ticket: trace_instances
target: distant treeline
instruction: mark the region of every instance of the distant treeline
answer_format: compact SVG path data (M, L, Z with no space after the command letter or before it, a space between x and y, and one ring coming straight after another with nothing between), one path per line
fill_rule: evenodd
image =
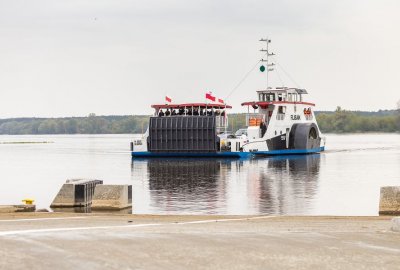
M139 133L146 130L148 121L148 116L96 116L95 114L91 114L87 117L54 118L26 118L4 119L0 119L0 134L8 134L12 135L25 134L116 134Z
M349 133L372 132L400 132L400 110L382 110L375 112L349 111L345 110L338 106L335 112L322 112L316 113L317 121L322 132L331 133Z
M53 118L28 118L0 119L0 134L18 135L19 134L117 134L140 133L144 132L147 128L148 120L149 116L138 115L128 116L98 116L91 114L87 117ZM373 132L400 132L400 110L383 110L375 112L349 111L338 108L334 112L325 111L316 113L317 120L322 132L331 133ZM245 127L245 114L230 114L229 117L231 132Z

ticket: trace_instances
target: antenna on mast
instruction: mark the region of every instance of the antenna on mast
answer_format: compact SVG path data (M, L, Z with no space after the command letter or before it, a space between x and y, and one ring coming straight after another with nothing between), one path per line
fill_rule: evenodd
M258 41L263 42L267 43L266 44L266 47L261 49L260 51L265 53L263 57L260 61L261 62L265 62L267 67L266 69L263 64L260 68L261 73L262 72L266 71L267 87L268 90L269 86L269 78L268 74L269 72L274 70L275 63L270 62L269 58L270 56L274 56L275 54L269 51L269 43L271 43L271 40L267 38L262 38ZM264 56L266 56L266 59L264 59Z

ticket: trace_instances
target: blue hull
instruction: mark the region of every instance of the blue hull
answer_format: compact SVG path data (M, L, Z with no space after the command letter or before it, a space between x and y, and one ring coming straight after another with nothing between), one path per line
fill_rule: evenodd
M163 153L141 152L132 152L132 157L135 158L141 158L162 157L198 157L219 158L244 158L248 157L252 154L251 153L245 152L227 152L205 153L189 153L191 152L185 153L186 152L178 153Z
M248 152L227 152L205 153L193 153L187 152L189 153L164 153L142 152L131 152L133 158L141 158L164 157L196 157L219 158L245 158L257 156L267 156L286 155L290 155L309 154L321 152L325 150L325 147L318 147L320 148L308 149L294 149L276 150L270 151Z
M321 152L325 150L325 147L318 147L320 148L308 149L291 149L279 150L265 151L253 152L254 155L266 156L279 155L291 155L308 154L317 153Z

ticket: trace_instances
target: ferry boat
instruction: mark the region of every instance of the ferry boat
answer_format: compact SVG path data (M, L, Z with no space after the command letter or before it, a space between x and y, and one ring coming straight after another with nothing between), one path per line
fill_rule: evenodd
M242 158L256 156L303 154L317 153L325 150L325 140L316 121L314 111L315 103L305 102L304 97L307 93L305 89L282 87L270 88L267 83L266 89L257 91L258 100L241 103L247 108L246 119L246 128L235 135L227 133L229 121L227 111L233 107L226 104L212 103L166 104L152 105L155 114L149 118L149 126L145 134L131 143L132 158L165 157L233 157ZM267 73L272 70L273 63L269 63L268 56L274 55L265 50L267 59L262 61L267 63ZM270 40L262 40L267 42L267 47Z

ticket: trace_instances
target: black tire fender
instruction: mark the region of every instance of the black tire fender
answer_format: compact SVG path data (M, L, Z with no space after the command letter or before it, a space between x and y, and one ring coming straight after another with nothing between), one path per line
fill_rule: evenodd
M291 129L289 135L289 149L310 149L319 148L321 143L321 139L319 131L317 125L314 123L301 123L297 124L294 124Z

